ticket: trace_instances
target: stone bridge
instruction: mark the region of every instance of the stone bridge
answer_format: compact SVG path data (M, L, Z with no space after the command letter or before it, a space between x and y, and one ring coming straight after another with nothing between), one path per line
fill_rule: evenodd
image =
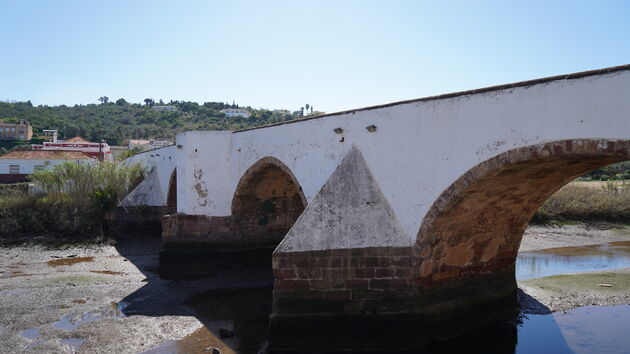
M461 328L448 327L455 332L477 324L501 303L513 301L516 290L514 268L521 237L536 209L553 193L574 178L599 167L630 159L630 66L622 66L352 110L235 132L187 132L177 135L176 146L154 151L152 155L170 156L169 163L160 162L124 203L168 207L172 212L163 218L161 266L166 275L176 270L197 273L235 260L250 265L273 265L272 347L291 348L315 331L327 332L328 344L341 335L348 336L357 320L407 333L405 340L422 342L450 335L437 333L436 324L457 318ZM369 345L369 330L357 334L357 345ZM316 339L309 345L326 346Z

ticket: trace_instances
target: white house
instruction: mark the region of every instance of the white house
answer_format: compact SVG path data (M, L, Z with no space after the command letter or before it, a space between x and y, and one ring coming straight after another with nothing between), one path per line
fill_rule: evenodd
M99 160L83 152L77 151L49 150L14 150L0 157L0 183L13 183L26 181L28 175L36 171L46 169L50 169L54 166L68 161L79 164L88 164L95 163Z
M249 113L247 110L243 109L234 109L230 108L228 109L224 109L220 111L224 113L225 113L226 117L236 117L249 118Z

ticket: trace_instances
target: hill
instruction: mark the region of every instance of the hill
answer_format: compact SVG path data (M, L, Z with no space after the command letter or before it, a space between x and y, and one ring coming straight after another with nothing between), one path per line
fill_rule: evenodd
M280 122L297 118L294 114L284 111L273 111L265 109L254 109L250 107L241 107L249 112L249 118L235 117L227 117L221 110L227 108L240 108L236 105L231 105L219 102L207 102L201 105L195 102L181 101L161 102L157 104L151 100L145 100L145 104L129 103L122 98L112 103L102 97L102 103L70 106L33 106L30 101L24 102L0 102L0 119L26 119L32 124L34 133L40 133L42 129L58 129L60 138L68 138L79 135L93 141L104 139L111 145L121 145L125 139L164 139L173 140L174 135L180 132L191 130L237 130Z

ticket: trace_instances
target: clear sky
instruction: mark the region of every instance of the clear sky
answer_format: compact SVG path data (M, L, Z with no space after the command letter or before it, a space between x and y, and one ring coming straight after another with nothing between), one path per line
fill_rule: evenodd
M31 100L34 104L67 105L94 103L103 95L115 100L121 97L133 102L141 102L143 98L233 102L254 107L298 109L308 102L318 110L329 112L555 75L630 63L630 1L393 1L344 0L326 1L177 1L0 0L0 100Z

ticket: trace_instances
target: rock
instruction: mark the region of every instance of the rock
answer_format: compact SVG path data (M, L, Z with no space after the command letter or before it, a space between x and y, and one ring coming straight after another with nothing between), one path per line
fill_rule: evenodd
M230 338L234 336L234 334L233 330L226 328L219 328L219 334L220 338Z

